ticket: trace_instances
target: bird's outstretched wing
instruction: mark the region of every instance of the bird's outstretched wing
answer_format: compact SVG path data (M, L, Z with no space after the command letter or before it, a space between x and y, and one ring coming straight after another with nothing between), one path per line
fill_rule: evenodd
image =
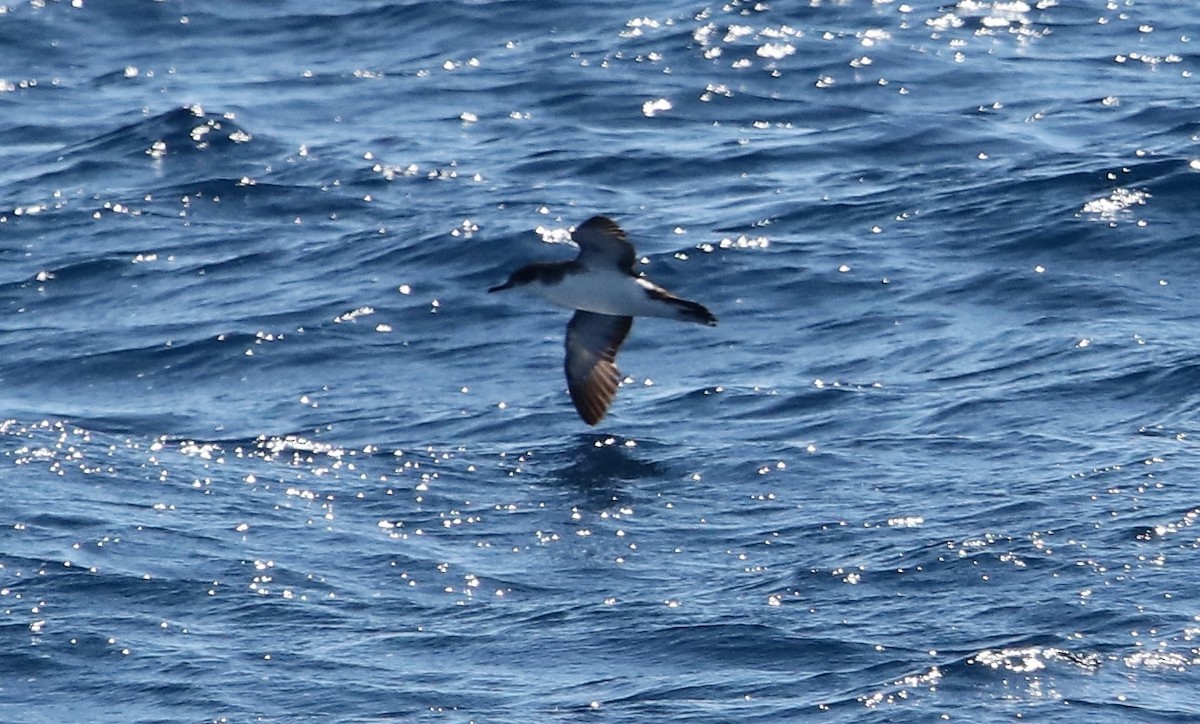
M614 264L619 270L632 272L636 258L636 252L623 230L612 220L603 216L594 216L573 229L572 238L580 249L579 262L586 266L594 267Z
M632 327L633 317L607 315L577 310L568 325L565 345L566 354L564 367L572 400L582 419L589 425L596 425L604 416L615 395L620 379L620 374L615 364L615 356Z

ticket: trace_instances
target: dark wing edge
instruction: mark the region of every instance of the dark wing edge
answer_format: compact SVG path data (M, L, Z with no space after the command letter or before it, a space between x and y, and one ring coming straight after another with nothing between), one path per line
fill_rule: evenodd
M596 425L604 418L617 390L621 377L614 361L619 349L632 327L632 317L599 314L580 310L576 312L567 328L565 370L571 399L581 418L589 425Z
M623 229L610 218L603 216L594 216L576 227L572 233L572 238L580 248L580 257L589 261L614 260L618 268L632 273L636 260L636 252Z

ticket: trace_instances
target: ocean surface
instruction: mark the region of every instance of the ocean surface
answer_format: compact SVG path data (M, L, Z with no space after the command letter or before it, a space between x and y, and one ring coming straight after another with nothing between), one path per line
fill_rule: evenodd
M1192 1L979 0L566 2L16 0L0 7L0 722L239 722L394 721L503 722L1197 722L1200 715L1200 28ZM618 361L626 378L608 418L594 429L579 421L565 390L561 345L569 314L528 296L485 293L524 262L572 258L567 230L597 213L618 219L637 246L642 272L721 318L716 328L639 319Z

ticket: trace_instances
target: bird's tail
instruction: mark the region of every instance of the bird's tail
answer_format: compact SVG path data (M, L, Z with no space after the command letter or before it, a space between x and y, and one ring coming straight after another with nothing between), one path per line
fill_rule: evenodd
M704 306L698 303L688 300L677 298L673 298L669 301L676 309L677 319L711 326L717 326L717 318Z

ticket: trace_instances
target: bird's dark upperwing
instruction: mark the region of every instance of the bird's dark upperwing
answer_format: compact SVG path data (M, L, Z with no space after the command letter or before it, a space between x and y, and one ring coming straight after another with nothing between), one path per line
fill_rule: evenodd
M615 356L632 327L633 317L606 315L579 310L575 312L568 326L565 344L566 354L564 367L572 400L582 419L589 425L596 425L604 416L615 395L620 379L620 374L615 364Z
M612 220L603 216L595 216L576 227L572 233L572 238L580 249L579 260L583 265L593 267L608 265L615 265L618 269L632 273L636 259L636 252L623 230Z

